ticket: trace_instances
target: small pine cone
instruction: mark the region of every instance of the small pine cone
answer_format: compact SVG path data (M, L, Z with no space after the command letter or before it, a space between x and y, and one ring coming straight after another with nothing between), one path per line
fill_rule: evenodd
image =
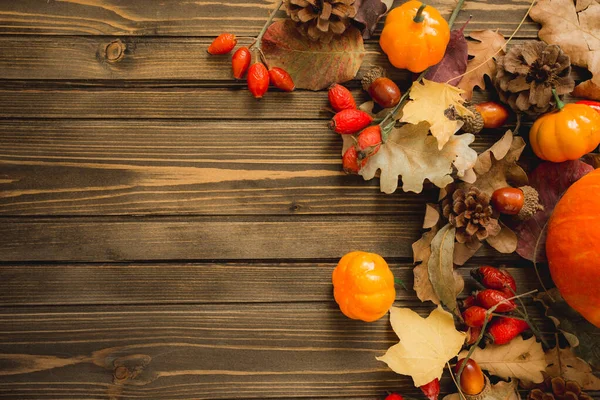
M495 236L499 233L501 228L497 219L493 217L493 212L490 202L490 197L472 185L469 189L457 189L447 195L442 202L442 213L456 229L456 239L459 243L463 243L481 241L491 236Z
M482 116L475 106L470 104L465 104L467 109L473 113L473 116L467 116L469 115L462 116L458 115L458 119L464 122L464 123L461 129L465 132L470 133L477 134L483 129L484 125L484 121Z
M517 215L517 218L521 220L525 220L529 219L539 211L544 210L544 206L539 203L539 194L536 189L530 186L523 186L518 189L521 189L523 193L524 197L524 202L523 206Z
M297 27L299 31L312 40L328 43L332 40L334 36L343 34L350 24L352 18L356 15L357 11L355 0L284 0L286 11L289 17L297 23Z
M556 89L558 95L570 93L574 88L575 82L570 75L571 69L570 59L558 45L549 45L541 41L527 41L522 44L514 46L503 56L498 58L496 73L494 77L494 83L498 91L501 100L509 105L513 110L535 116L548 111L555 106L551 89Z
M582 391L580 385L574 381L566 381L561 377L556 377L552 378L548 377L543 384L538 385L538 388L531 390L527 398L529 400L588 400L592 398L586 393Z

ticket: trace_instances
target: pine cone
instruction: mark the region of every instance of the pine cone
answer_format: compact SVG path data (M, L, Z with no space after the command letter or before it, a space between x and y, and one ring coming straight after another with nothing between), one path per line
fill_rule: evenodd
M456 240L460 243L474 242L484 240L489 237L497 235L501 228L497 219L493 217L493 212L490 202L490 197L472 185L468 190L458 189L448 193L442 202L442 210L443 214L456 229Z
M501 100L509 105L513 110L535 116L545 112L555 106L551 89L556 89L558 95L569 93L574 89L575 82L570 75L571 69L570 58L556 45L549 45L540 41L528 41L522 44L512 47L505 56L501 57L497 60L497 67L494 82Z
M566 381L560 377L551 378L547 377L545 381L536 388L531 390L527 398L529 400L593 400L589 395L582 391L580 385L574 381Z
M334 36L342 34L350 24L350 19L356 15L357 10L354 4L356 0L285 0L286 11L292 20L296 22L299 30L310 39L315 41L330 42Z

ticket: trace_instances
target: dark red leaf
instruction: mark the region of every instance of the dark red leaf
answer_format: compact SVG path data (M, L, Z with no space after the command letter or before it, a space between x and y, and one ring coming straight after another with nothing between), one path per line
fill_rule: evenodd
M460 78L452 79L461 75L466 71L468 58L468 45L463 33L464 26L463 28L451 32L450 40L443 58L439 63L431 67L427 72L425 78L429 80L441 83L447 82L452 85L456 86L460 82Z
M563 193L576 181L594 169L591 165L578 160L559 163L543 162L529 175L529 185L535 188L539 193L539 200L545 209L536 213L532 218L517 225L513 229L518 238L517 253L524 258L533 261L536 243L538 243L536 262L542 262L546 260L545 248L546 232L546 224Z
M353 6L357 7L357 13L353 19L361 26L361 32L364 39L369 39L376 28L378 22L390 9L393 1L389 0L356 0Z
M420 388L428 399L431 400L438 400L439 392L440 394L440 383L438 379L436 377L436 379L432 381L427 384L420 387Z

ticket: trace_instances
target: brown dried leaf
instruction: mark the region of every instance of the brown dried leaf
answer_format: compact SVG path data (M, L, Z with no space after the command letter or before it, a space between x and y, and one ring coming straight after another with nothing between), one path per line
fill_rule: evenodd
M561 349L557 347L546 352L546 360L548 364L546 371L551 377L561 377L565 379L577 382L583 390L591 390L595 391L600 390L600 379L593 374L591 366L583 360L577 357L573 352L571 348Z
M576 96L600 100L600 3L596 0L589 0L584 4L570 0L541 0L531 9L530 18L543 25L538 34L541 39L550 44L559 45L565 53L569 55L573 64L586 68L593 74L592 79L586 81L577 86L572 94Z
M447 284L453 281L454 277L454 270L453 259L455 236L455 229L452 225L447 224L437 232L431 243L431 254L427 263L428 267L429 279L432 285L434 292L443 304L452 312L457 312L458 308L454 286Z
M439 221L440 217L440 213L436 204L426 203L426 209L423 226L424 229L429 229L434 227Z
M340 36L328 43L307 40L296 28L294 22L290 20L284 20L273 23L267 30L262 40L262 48L270 66L275 66L283 68L291 75L297 88L316 90L324 89L337 82L344 82L354 78L362 63L365 53L362 36L356 27L351 26Z
M454 264L461 266L465 264L471 257L475 255L478 250L482 247L482 243L478 241L474 242L460 243L455 243L454 256L454 261L453 259Z
M528 179L524 170L516 163L525 147L525 143L522 137L514 137L509 129L504 136L489 149L480 154L473 169L477 177L476 181L472 184L466 183L461 183L458 187L467 188L473 185L490 196L496 189L504 187L511 186L512 183L517 186L527 185Z
M354 5L357 9L357 13L353 19L360 24L362 28L361 31L364 39L369 39L373 33L379 20L391 9L393 0L356 0Z
M488 244L501 253L508 254L513 253L517 248L518 239L516 234L509 228L505 224L500 221L501 230L497 235L488 237L486 240Z
M494 54L506 44L504 37L496 31L488 30L471 32L470 37L478 41L468 41L468 54L474 56L468 63L466 71L470 71L485 62L482 66L464 76L458 85L458 87L464 90L463 97L469 101L472 97L474 86L478 86L482 89L485 89L485 81L484 76L487 75L493 77L496 70L496 63L494 58L504 55L504 50L494 56Z

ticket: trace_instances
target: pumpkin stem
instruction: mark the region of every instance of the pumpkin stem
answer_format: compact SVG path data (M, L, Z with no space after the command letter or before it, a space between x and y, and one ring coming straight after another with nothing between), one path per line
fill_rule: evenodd
M417 11L417 12L413 20L416 23L420 23L424 21L424 19L423 12L426 6L423 2Z
M554 97L556 104L557 107L559 111L565 106L564 102L561 101L557 94L556 90L553 87L552 89L552 93Z

